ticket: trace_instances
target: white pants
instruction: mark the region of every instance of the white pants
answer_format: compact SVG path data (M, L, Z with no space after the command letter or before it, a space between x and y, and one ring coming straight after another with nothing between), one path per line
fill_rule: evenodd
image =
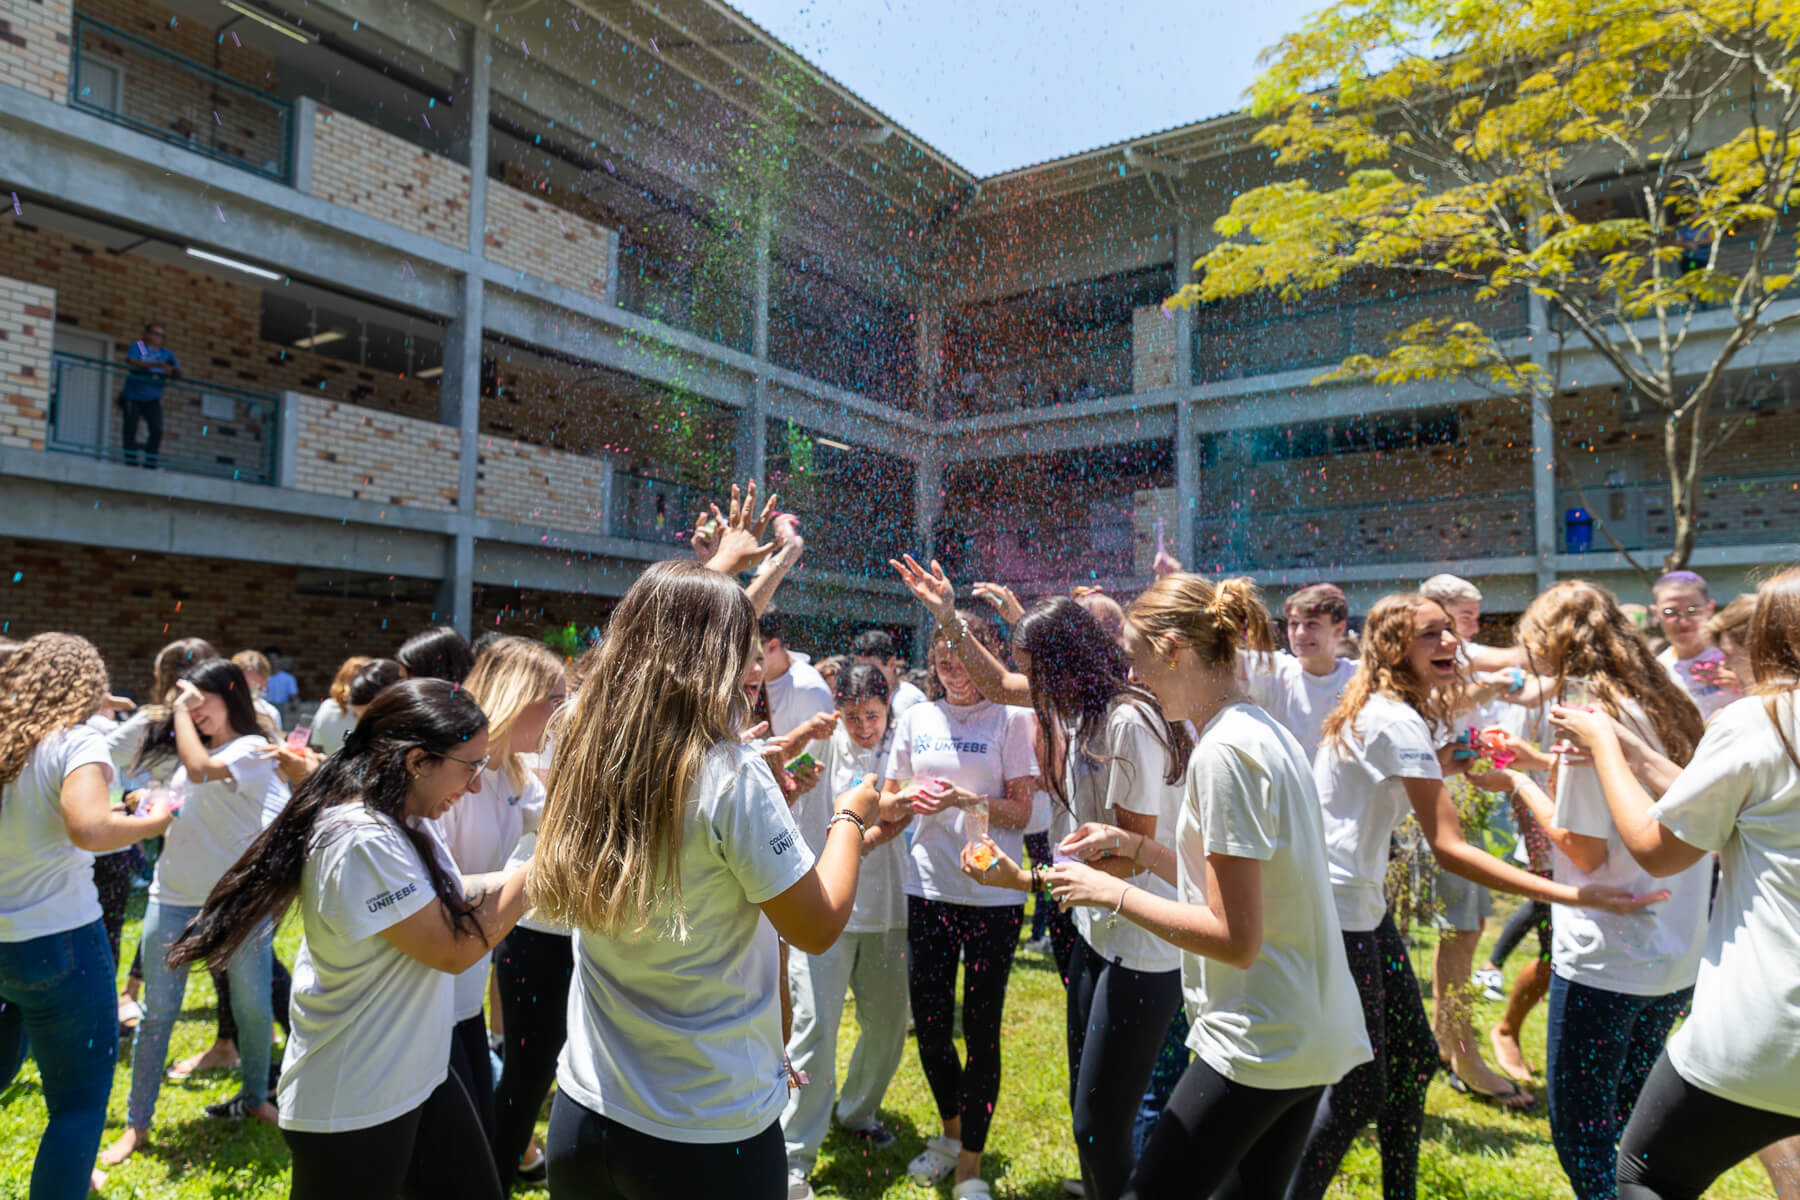
M846 933L824 954L810 956L789 948L788 981L793 1003L793 1032L787 1051L794 1067L807 1073L811 1082L790 1094L781 1120L790 1168L810 1173L829 1128L835 1099L838 1122L848 1129L869 1126L904 1055L908 1001L905 928L873 933ZM839 1093L835 1075L837 1043L847 989L854 994L860 1033Z

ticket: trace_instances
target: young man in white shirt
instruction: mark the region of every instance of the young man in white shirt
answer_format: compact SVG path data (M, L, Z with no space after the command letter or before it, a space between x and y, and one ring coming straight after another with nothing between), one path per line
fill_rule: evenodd
M891 634L882 629L868 629L857 635L850 645L850 657L854 665L869 665L878 669L887 681L890 698L890 722L895 721L911 707L927 698L921 689L899 678L901 664Z
M1696 703L1704 720L1710 720L1714 713L1739 697L1739 692L1719 685L1718 672L1724 664L1724 653L1706 637L1705 626L1717 610L1704 578L1694 571L1680 570L1663 574L1653 586L1653 613L1670 645L1657 658Z
M1336 706L1343 689L1356 669L1355 660L1337 657L1336 647L1348 628L1348 603L1343 591L1334 585L1323 583L1306 587L1288 597L1282 606L1290 653L1246 651L1242 658L1248 691L1259 704L1296 737L1309 757L1317 751L1324 720Z

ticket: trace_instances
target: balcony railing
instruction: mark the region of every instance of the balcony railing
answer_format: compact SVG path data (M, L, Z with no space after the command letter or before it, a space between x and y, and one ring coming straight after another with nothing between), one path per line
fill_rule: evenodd
M69 102L72 107L258 175L285 183L291 181L293 126L291 102L78 12L74 17L69 78Z
M1701 547L1789 543L1800 540L1800 473L1790 472L1717 476L1699 481L1697 545ZM1671 547L1675 534L1669 485L1661 480L1559 489L1557 496L1565 552L1580 552L1569 544L1566 513L1583 506L1596 520L1590 547L1593 552L1614 551L1614 537L1627 551Z
M1389 334L1430 317L1473 320L1503 340L1529 333L1528 299L1522 294L1477 302L1472 288L1452 287L1404 295L1352 300L1329 306L1311 306L1297 310L1273 307L1265 315L1251 316L1238 307L1198 310L1195 320L1193 365L1194 383L1245 378L1281 372L1333 366L1352 354L1382 354Z
M1533 496L1529 490L1511 490L1435 499L1384 501L1270 511L1222 513L1202 519L1199 557L1203 570L1314 567L1530 555L1533 544Z
M275 482L279 403L275 396L207 382L165 378L115 362L61 353L53 356L47 448L98 459L263 484ZM125 403L122 398L129 382L134 397L156 400L162 427L161 447L153 457L141 447L148 434L147 403ZM124 445L125 424L132 419L139 450L129 452Z
M752 352L754 339L754 297L725 286L702 286L694 267L664 258L643 246L623 241L619 249L618 304L627 310L696 335L714 343L747 353Z
M635 473L615 472L613 479L611 534L616 537L649 542L673 543L692 533L694 516L706 503L718 501L718 492Z

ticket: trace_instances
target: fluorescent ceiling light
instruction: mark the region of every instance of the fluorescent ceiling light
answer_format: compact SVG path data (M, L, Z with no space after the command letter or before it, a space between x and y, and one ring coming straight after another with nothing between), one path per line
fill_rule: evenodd
M272 271L237 260L191 247L185 249L187 255L264 279L278 281L284 277L280 273Z
M224 7L296 41L309 44L317 41L317 35L297 28L279 20L271 15L235 0L221 0Z
M444 366L440 365L421 370L415 373L415 378L422 379L430 379L439 377L443 372Z
M830 439L822 437L815 437L813 440L819 444L831 447L836 449L848 451L853 448L849 445Z
M310 349L341 340L346 336L343 332L335 330L328 330L300 339L292 344L297 348Z

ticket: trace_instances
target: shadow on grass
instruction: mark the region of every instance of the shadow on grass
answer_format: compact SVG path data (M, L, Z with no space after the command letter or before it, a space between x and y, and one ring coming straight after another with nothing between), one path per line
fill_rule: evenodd
M286 1178L291 1166L289 1152L277 1128L254 1121L219 1121L203 1118L157 1123L146 1146L138 1154L161 1163L171 1183L192 1177L195 1185L206 1188L205 1194L218 1197L238 1197L248 1191L251 1184ZM132 1195L131 1186L120 1179L97 1194L103 1197ZM103 1147L114 1132L110 1126Z
M1516 1115L1518 1119L1499 1124L1488 1124L1471 1121L1453 1113L1428 1113L1425 1120L1423 1137L1426 1142L1436 1143L1456 1153L1511 1155L1526 1146L1539 1147L1544 1141L1544 1134L1540 1125L1533 1122L1542 1120L1544 1103L1541 1098L1537 1109Z

